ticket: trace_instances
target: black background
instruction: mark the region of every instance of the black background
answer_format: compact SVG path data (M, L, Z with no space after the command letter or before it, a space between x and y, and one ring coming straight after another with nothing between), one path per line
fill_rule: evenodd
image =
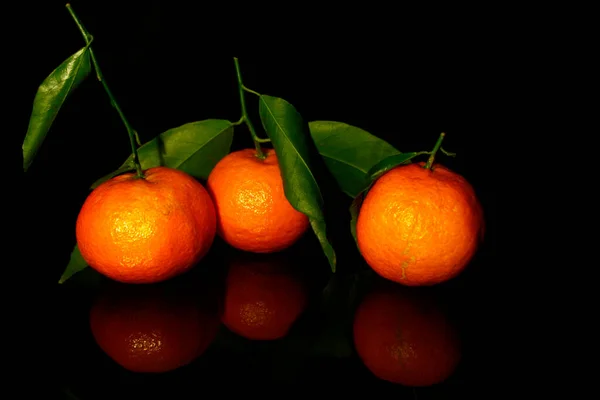
M336 120L360 127L389 142L401 151L431 150L441 131L448 133L442 147L458 154L455 159L440 154L437 160L468 178L478 194L486 212L487 238L474 265L456 285L462 298L459 304L469 304L473 327L482 333L480 352L491 350L484 343L493 342L488 324L495 290L502 285L495 260L495 193L499 191L496 180L495 148L491 136L496 119L492 118L502 84L490 58L478 58L476 50L459 50L454 46L423 50L418 56L404 54L401 49L374 46L368 55L341 49L315 53L300 52L295 55L278 51L277 36L271 32L270 40L260 53L238 54L245 85L261 93L284 98L295 106L305 120ZM233 61L230 55L209 50L205 44L211 39L184 18L192 12L193 4L170 7L169 2L149 1L142 7L101 7L94 3L74 1L73 6L89 32L95 37L93 47L106 80L132 126L138 131L143 142L166 130L189 122L211 118L239 120L240 112ZM75 219L93 181L117 168L130 153L128 134L93 72L66 102L29 171L23 174L23 203L29 210L26 223L28 242L36 249L23 252L28 266L21 271L32 282L28 297L38 316L31 324L37 329L59 312L54 307L66 307L55 298L60 288L56 283L68 261L74 242ZM24 77L12 107L16 114L20 149L37 87L52 70L85 43L62 2L46 2L33 13L29 25L36 39L21 57ZM337 224L330 224L330 234L340 258L340 271L344 268L344 260L355 256L345 214L351 201L328 184L323 189L330 217ZM44 368L61 362L60 352L45 346L38 361ZM236 129L234 148L250 147L251 143L247 129ZM253 120L263 137L254 96L247 95ZM225 26L214 35L232 35ZM476 379L484 379L483 365ZM63 335L58 328L52 333Z

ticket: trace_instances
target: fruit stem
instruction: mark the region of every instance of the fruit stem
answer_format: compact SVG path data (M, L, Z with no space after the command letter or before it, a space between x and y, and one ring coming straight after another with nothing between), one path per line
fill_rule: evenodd
M433 165L437 151L440 149L442 142L445 136L445 132L442 132L439 137L433 149L430 153L430 155L425 166L423 167L426 169L431 169Z
M250 120L248 115L245 100L245 91L255 94L260 96L260 94L249 89L244 86L242 81L241 72L238 59L237 57L233 57L234 61L236 72L242 115L241 119L237 122L240 123L245 122L249 130L256 149L256 157L262 160L266 158L261 148L261 143L270 142L270 139L262 139L258 137L255 130L253 125Z
M109 98L111 104L117 111L128 133L130 140L134 162L138 178L144 178L143 173L139 159L137 150L136 141L139 143L139 138L136 131L132 128L110 90L102 73L94 53L90 45L93 38L85 28L77 16L69 3L67 3L66 7L82 34L86 42L92 63L96 72L97 79L102 85Z

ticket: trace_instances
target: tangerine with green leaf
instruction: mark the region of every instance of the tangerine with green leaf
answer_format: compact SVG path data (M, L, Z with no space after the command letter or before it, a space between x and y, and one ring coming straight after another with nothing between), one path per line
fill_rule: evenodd
M309 228L309 220L307 216L294 208L287 199L278 159L274 149L263 149L264 159L258 157L255 149L244 149L232 152L220 160L209 174L207 187L214 201L217 214L217 231L220 237L231 246L240 250L257 253L271 253L281 251L293 245Z
M461 273L473 258L484 235L484 222L483 209L472 185L461 175L438 163L434 164L432 158L428 163L422 162L396 166L379 177L368 191L360 208L356 226L356 237L359 250L370 267L383 278L408 286L433 285L452 279Z

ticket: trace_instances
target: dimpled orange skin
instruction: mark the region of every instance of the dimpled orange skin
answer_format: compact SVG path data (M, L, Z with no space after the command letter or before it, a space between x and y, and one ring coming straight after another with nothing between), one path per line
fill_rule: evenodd
M79 249L85 261L98 272L114 280L126 283L152 283L163 281L186 272L202 259L212 245L216 232L216 214L212 200L204 187L190 175L172 168L158 167L145 170L145 179L138 179L134 173L122 174L105 182L92 191L83 204L76 223L76 236Z
M431 386L442 382L450 377L456 369L461 359L461 349L458 333L442 312L426 299L393 290L377 290L366 295L359 305L354 317L353 334L356 351L364 365L376 376L380 379L395 383L413 387Z
M361 254L374 271L388 280L408 286L425 286L437 284L453 278L462 272L476 252L484 233L484 222L482 208L471 185L461 176L438 164L434 165L433 171L422 168L426 163L420 162L394 168L380 177L369 190L360 209L356 227L357 241Z
M95 301L90 310L90 328L96 343L111 359L124 368L133 372L152 373L167 372L188 364L202 354L212 342L216 336L220 322L217 313L211 311L189 297L177 296L168 297L154 294L130 295L116 295L108 293L101 296Z
M309 226L309 221L307 216L293 208L285 196L282 177L277 157L273 149L262 149L267 159L259 160L254 149L244 149L229 154L219 161L210 174L207 183L207 187L214 201L217 212L217 231L220 237L231 246L241 250L257 253L270 253L283 250L291 246L305 233Z
M221 321L231 331L243 337L253 340L275 340L285 337L294 323L307 306L308 296L306 287L299 277L287 269L280 262L260 261L247 261L238 259L231 263L226 280L224 301L222 306Z

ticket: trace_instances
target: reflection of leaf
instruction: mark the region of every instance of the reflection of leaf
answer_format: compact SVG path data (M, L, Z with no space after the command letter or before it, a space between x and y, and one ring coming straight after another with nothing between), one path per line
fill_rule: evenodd
M247 339L245 339L240 336L235 334L228 329L223 325L221 325L212 345L213 346L217 347L231 351L239 352L243 352L248 350L246 343Z
M209 174L218 161L229 153L233 138L233 126L230 121L215 119L209 119L201 121L189 123L166 131L143 145L138 150L138 155L143 170L158 166L165 166L181 170L199 179L207 180ZM130 155L118 170L99 179L92 185L93 189L103 182L121 173L134 170L133 155Z
M23 146L23 162L24 170L27 171L43 142L60 109L68 97L90 73L91 67L88 45L69 57L62 63L42 82L37 91L33 104L33 108Z
M75 246L71 254L70 260L68 264L59 281L59 285L63 283L75 274L84 269L88 266L81 254L77 246Z
M383 159L401 153L385 141L359 128L341 122L331 121L311 121L309 125L310 132L317 148L325 163L343 191L354 199L368 184L368 172L371 167Z
M325 321L323 328L313 345L311 351L311 355L320 356L342 358L351 357L354 353L352 337L352 332L353 312L356 300L357 280L355 275L340 277L334 274L331 278L328 284L323 291L321 302L322 311Z
M309 166L308 129L301 116L293 106L283 99L269 96L261 95L259 101L259 113L264 128L271 141L277 155L283 180L285 196L294 208L308 216L312 227L330 264L332 271L336 269L336 256L333 248L329 242L326 233L326 226L322 208L323 200L318 184Z
M63 389L64 398L66 399L73 400L79 400L79 398L72 392L70 388L69 389L68 387Z

